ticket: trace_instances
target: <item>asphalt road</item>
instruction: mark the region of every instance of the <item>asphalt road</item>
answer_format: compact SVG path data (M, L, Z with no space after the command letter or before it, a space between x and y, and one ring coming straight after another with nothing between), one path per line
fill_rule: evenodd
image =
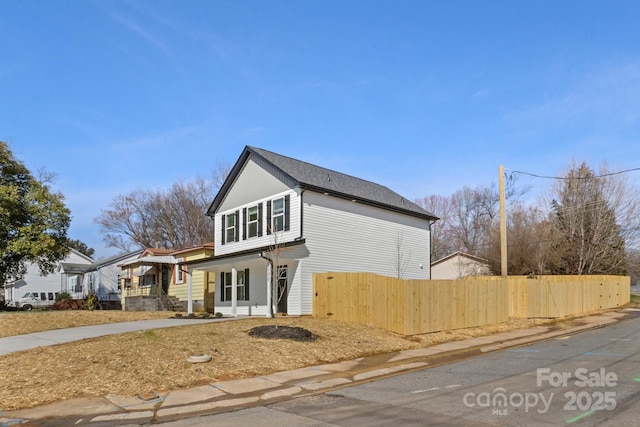
M279 426L422 426L429 425L468 426L558 426L562 425L599 426L637 426L640 413L640 317L634 317L607 327L486 355L317 395L302 397L261 407L161 424L166 427L197 426L231 426L258 425L262 427Z

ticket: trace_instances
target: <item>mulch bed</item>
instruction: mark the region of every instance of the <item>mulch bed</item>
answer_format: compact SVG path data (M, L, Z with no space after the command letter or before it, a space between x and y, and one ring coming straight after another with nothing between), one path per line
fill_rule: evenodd
M283 325L275 326L277 325L261 325L251 329L248 334L253 337L271 339L287 339L305 342L314 341L319 337L303 327L295 327Z

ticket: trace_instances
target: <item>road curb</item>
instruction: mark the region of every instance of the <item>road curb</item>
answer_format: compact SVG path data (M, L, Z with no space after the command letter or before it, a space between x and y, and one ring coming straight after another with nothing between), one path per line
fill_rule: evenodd
M0 427L37 422L39 426L58 425L65 419L69 420L69 425L117 425L123 421L143 423L174 420L182 417L218 413L279 401L305 395L321 393L375 380L452 362L462 357L468 357L517 347L598 328L615 323L626 317L629 313L619 312L607 312L571 320L577 324L568 328L541 331L540 327L517 330L422 348L389 353L389 359L374 366L366 367L365 358L280 372L264 376L216 383L157 395L155 400L144 401L139 397L117 396L107 396L103 398L68 400L26 410L0 412ZM80 400L84 400L82 406L86 412L81 415L70 415L64 410Z

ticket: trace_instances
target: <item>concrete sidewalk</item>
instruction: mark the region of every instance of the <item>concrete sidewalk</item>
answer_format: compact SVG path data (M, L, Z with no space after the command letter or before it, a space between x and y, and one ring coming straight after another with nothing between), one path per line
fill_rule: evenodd
M100 426L136 425L168 421L186 417L227 411L254 405L260 405L307 394L326 391L383 377L452 361L456 358L485 353L560 336L564 336L613 323L630 314L637 314L638 309L625 309L618 312L611 312L580 318L565 324L564 328L541 326L437 345L432 347L402 351L341 362L281 372L259 377L228 381L216 382L196 387L162 393L133 396L110 395L99 398L86 398L63 401L25 410L0 412L0 426L25 424L43 426L89 425ZM149 328L164 327L153 323L166 325L166 321L149 321ZM178 322L169 326L179 326Z
M105 324L53 330L22 335L0 338L0 355L8 354L14 352L33 349L39 347L59 344L91 338L97 337L144 330L191 325L198 323L207 323L236 320L249 317L242 317L240 318L211 318L207 319L199 318L169 318Z

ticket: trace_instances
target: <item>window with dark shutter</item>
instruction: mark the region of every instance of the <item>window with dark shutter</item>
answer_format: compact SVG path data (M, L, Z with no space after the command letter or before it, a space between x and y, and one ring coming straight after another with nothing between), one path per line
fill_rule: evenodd
M239 220L240 218L239 211L234 212L236 213L224 215L223 218L225 218L224 223L224 233L225 233L223 242L229 243L230 242L235 242L239 241Z
M281 231L285 230L285 197L281 197L283 198L274 199L271 204L271 216L272 218L270 223L272 227L273 231Z
M253 237L257 237L259 234L259 209L258 205L247 208L249 209L245 208L247 216L247 220L245 221L247 232L249 238Z

